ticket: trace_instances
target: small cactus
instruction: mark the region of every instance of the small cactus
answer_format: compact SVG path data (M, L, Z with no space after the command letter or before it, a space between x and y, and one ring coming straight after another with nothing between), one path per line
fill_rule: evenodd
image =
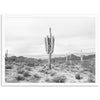
M82 67L83 63L83 53L81 49L81 56L80 54L81 63L80 61Z
M48 65L51 70L51 56L54 50L54 40L55 42L54 36L52 36L51 32L51 28L49 29L50 31L50 36L47 36L45 39L45 48L48 55Z
M5 61L8 61L8 50L6 50L5 57Z
M72 64L71 53L69 56L69 62L71 66Z
M82 53L83 53L81 49L81 56L80 59L81 57L81 62L83 62L83 54Z
M8 50L6 50L5 57L6 59L8 56Z
M68 55L66 53L66 63L68 60Z

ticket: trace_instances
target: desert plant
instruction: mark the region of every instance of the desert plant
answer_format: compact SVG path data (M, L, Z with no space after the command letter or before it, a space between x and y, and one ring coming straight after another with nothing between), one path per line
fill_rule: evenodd
M8 61L11 62L16 62L17 57L16 56L12 56L8 58Z
M8 50L6 50L5 56L7 59L8 55Z
M12 69L14 67L11 65L6 65L5 68L8 69Z
M28 72L24 72L24 77L30 77L31 76L29 72L27 71Z
M20 75L19 75L15 77L17 81L21 81L25 80L24 76Z
M80 74L76 74L75 77L77 80L83 79L82 78Z
M17 71L18 74L23 74L25 72L24 69L20 69L18 70Z
M92 60L84 60L82 64L82 66L85 70L88 69L86 70L94 74L95 76L95 59L90 59Z
M33 67L35 65L33 61L27 61L26 64L28 66Z
M54 50L54 42L55 40L53 35L52 37L51 31L51 27L50 29L50 38L48 35L45 39L45 45L46 51L48 55L48 65L51 70L51 56Z
M56 76L58 77L54 77L52 80L52 82L57 83L65 83L66 81L66 76Z
M42 78L37 74L35 74L30 78L30 82L34 82L33 83L37 82Z
M25 57L21 56L19 56L18 58L17 56L16 62L24 62Z

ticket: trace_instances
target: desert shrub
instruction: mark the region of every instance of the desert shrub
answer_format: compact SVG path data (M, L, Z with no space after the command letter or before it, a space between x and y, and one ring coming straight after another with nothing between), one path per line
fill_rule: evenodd
M21 68L24 68L25 64L24 62L21 62L20 65Z
M24 68L29 71L31 71L31 68L29 67Z
M84 69L85 67L85 71L87 68L88 71L94 74L95 74L95 60L93 59L89 59L91 60L86 60L81 63L83 64L81 64Z
M91 67L87 68L87 71L94 74L95 76L95 67Z
M88 82L91 83L95 83L95 80L93 79L89 79Z
M12 56L8 58L8 62L12 62L16 61L17 57L16 56Z
M52 72L47 68L43 69L40 69L39 72L46 74L50 74Z
M12 69L14 67L11 65L6 65L5 68L8 69Z
M23 56L19 56L18 58L17 56L16 62L24 62L24 58L25 59Z
M33 60L27 60L26 63L26 65L32 67L36 65L35 61Z
M55 72L53 72L49 75L53 76L57 73Z
M90 64L88 60L85 60L81 63L82 67L87 68L88 68Z
M34 62L27 62L27 66L33 67L34 66Z
M95 83L95 76L92 74L91 73L88 77L88 82L91 83Z
M34 74L34 77L40 79L38 78L42 78L37 74Z
M64 76L56 76L58 77L54 77L52 80L52 82L57 83L65 83L66 81L66 77Z
M81 64L82 66L86 68L89 67L95 67L95 59L91 59L87 60L84 60Z
M23 73L24 77L30 77L31 75L30 76L29 72L25 72Z
M76 65L80 63L80 60L74 60L72 61L73 65Z
M23 74L25 71L22 69L20 69L16 72L19 74Z
M44 69L40 69L39 72L45 73L45 70Z
M36 59L32 58L27 58L26 60L25 58L26 65L31 67L36 66L38 66L40 62Z
M21 81L25 80L24 76L20 75L19 75L15 77L17 81Z
M5 78L5 82L10 83L16 83L18 81L14 78Z
M89 81L87 82L91 83L95 83L95 80L91 78L87 80Z
M68 56L68 60L80 60L80 57L77 56L73 54L72 54Z
M75 77L77 80L83 79L82 78L80 74L76 74Z
M95 54L86 56L84 54L83 59L86 59L84 60L95 58Z
M45 82L49 83L53 82L48 78L44 80L46 81Z
M63 63L67 60L66 59L65 57L56 57L51 59L51 63L55 64L56 63L62 64Z
M30 79L31 82L38 82L39 81L41 77L37 74L34 74Z
M43 63L42 59L38 59L39 64Z

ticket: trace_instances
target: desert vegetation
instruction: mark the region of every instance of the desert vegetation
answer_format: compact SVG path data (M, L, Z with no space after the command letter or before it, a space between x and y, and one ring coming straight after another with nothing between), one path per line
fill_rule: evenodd
M95 81L95 55L91 55L85 56L84 54L83 58L83 62L82 63L80 57L77 56L73 54L69 56L72 58L69 60L66 61L66 57L56 57L51 59L51 68L48 67L48 59L43 59L29 58L21 56L18 57L14 56L9 57L5 58L5 82L10 83L26 82L37 83L94 83ZM71 59L71 63L70 62Z

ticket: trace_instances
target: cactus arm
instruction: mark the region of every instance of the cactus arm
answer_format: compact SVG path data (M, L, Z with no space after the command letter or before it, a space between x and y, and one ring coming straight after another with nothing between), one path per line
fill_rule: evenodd
M53 35L51 38L51 49L50 53L52 54L54 50L54 40L55 42Z
M51 52L50 51L49 46L49 39L48 35L46 39L46 43L47 53Z
M48 43L47 45L47 39L45 37L45 48L47 53L49 53L48 50L48 45L47 47Z

